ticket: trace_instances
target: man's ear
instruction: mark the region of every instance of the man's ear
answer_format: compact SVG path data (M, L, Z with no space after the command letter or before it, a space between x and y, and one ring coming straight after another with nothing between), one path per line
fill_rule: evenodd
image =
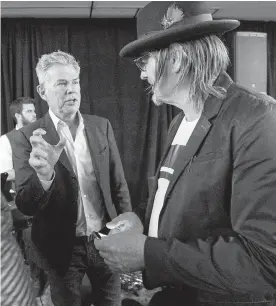
M15 113L16 122L17 124L20 118L21 120L22 115L19 113Z
M36 89L37 89L37 91L40 96L43 100L46 100L45 89L43 85L41 84L39 84Z
M182 55L180 50L175 50L173 58L172 69L172 70L174 73L178 73L180 70L181 69Z

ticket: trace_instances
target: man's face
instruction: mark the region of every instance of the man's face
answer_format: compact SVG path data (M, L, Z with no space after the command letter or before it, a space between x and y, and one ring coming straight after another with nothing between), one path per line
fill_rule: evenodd
M153 55L149 54L146 54L135 60L136 65L137 65L141 72L140 77L142 80L146 80L149 84L149 85L153 86L154 85L156 76L155 77L156 71L156 60Z
M23 104L22 107L21 115L22 125L24 126L29 124L35 121L36 121L36 117L35 108L34 104L30 104L32 103L28 104Z
M145 55L134 61L141 71L140 78L147 81L152 88L152 100L156 105L160 105L164 103L172 104L171 97L173 93L172 90L172 85L170 81L167 67L166 66L159 81L156 80L157 59L151 54Z
M79 109L81 99L79 78L79 74L73 66L74 65L64 65L56 64L48 69L43 85L40 85L39 93L44 100L46 100L51 110L58 118L63 119L70 117L75 115Z

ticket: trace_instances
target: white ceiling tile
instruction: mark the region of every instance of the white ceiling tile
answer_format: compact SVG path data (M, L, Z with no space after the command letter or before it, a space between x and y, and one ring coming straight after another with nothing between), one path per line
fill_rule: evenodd
M55 8L29 8L13 9L7 8L1 10L1 17L4 18L6 17L11 18L15 17L18 18L34 17L35 18L63 18L61 17L68 18L89 18L90 14L90 12L89 8L63 8L59 9Z
M94 8L92 12L92 18L133 18L135 15L137 11L137 9L135 8L119 8L121 9L115 8Z
M98 8L142 8L147 5L150 1L94 1L93 6L93 7Z
M78 8L85 7L90 8L91 6L92 1L1 1L1 5L2 9L5 8L48 8L55 7L53 8L62 7L62 8L69 7Z

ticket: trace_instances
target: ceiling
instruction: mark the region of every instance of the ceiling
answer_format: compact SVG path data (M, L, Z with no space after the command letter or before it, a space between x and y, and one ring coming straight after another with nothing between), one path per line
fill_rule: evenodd
M144 7L150 1L1 1L1 18L22 18L26 17L43 18L134 18L140 9ZM210 8L214 18L230 18L242 20L251 20L276 21L276 1L206 1L207 6Z

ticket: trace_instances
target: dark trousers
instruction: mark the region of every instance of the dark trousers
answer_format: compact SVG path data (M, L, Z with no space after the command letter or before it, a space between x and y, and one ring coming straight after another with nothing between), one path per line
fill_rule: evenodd
M93 301L93 305L98 306L119 306L121 297L121 287L119 274L116 274L111 271L100 256L94 245L94 241L87 242L81 238L76 238L76 242L74 248L69 268L64 276L58 275L54 270L47 271L49 278L52 302L54 306L81 306L81 295L80 286L85 273L86 273L90 281L92 287Z
M30 255L31 249L30 245L31 243L31 227L30 227L23 230L22 231L22 235L21 248L23 252L24 257L30 269L31 278L33 290L36 297L42 295L48 284L48 280L47 275L44 271L44 270L37 266L35 262L32 259L31 253Z

